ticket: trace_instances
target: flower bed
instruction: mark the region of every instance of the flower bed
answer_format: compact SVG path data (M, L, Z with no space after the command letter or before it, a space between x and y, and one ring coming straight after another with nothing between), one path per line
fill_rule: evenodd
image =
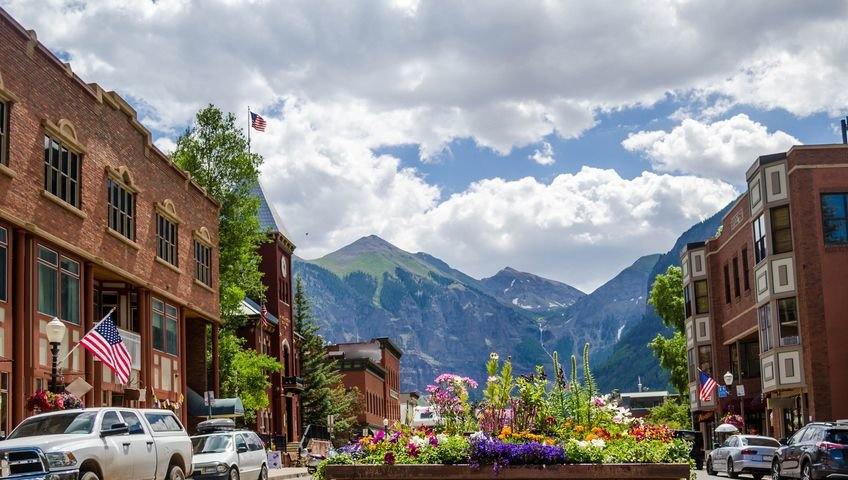
M653 425L632 416L629 411L597 393L589 370L587 345L584 355L584 382L576 379L576 359L572 357L571 379L567 382L564 371L554 354L554 382L549 382L543 368L538 366L535 374L513 377L510 359L502 364L494 353L487 364L488 377L482 401L476 405L469 404L469 390L478 386L472 379L448 374L439 375L435 384L428 387L431 406L441 424L431 428L396 425L391 432L380 431L339 449L338 454L321 464L317 473L318 479L471 478L495 475L510 479L565 478L689 478L691 443L674 438L673 430L663 425Z

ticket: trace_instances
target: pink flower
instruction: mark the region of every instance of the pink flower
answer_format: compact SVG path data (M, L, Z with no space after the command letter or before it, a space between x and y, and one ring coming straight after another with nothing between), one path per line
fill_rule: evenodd
M381 441L385 438L385 434L384 431L380 430L375 435L373 441L375 444L380 442Z
M385 463L389 465L393 465L395 462L395 457L393 452L388 450L385 454L383 459Z
M438 445L438 440L436 436L432 436L428 438L430 443L433 447L437 447Z
M408 447L409 456L414 458L418 457L420 452L418 448L415 444L409 442Z

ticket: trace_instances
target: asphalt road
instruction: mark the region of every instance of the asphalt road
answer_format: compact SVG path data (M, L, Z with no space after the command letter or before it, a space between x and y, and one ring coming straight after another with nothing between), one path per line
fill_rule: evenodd
M697 470L697 480L710 480L719 479L728 480L729 478L726 474L720 473L716 475L711 476L707 474L705 470ZM742 479L752 480L752 476L745 474L740 474L739 478ZM763 479L771 480L771 476L767 476Z

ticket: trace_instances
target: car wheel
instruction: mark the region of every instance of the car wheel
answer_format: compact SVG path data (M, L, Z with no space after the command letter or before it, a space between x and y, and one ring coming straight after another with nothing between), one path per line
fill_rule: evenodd
M708 475L716 475L716 471L713 467L712 459L711 457L707 459L706 467L706 471Z
M733 458L729 458L727 462L727 473L730 478L734 479L738 478L739 474L734 471L734 463L732 459Z
M240 477L238 469L234 466L232 467L231 467L228 473L228 477L226 477L230 480L239 480Z
M781 469L779 461L777 459L773 460L772 469L772 480L782 480L781 473Z
M810 462L805 462L802 467L801 473L802 475L801 476L802 480L810 480L813 478L812 475L812 470Z
M100 479L96 472L92 471L85 471L80 473L80 475L79 480L100 480Z
M167 479L170 480L186 480L185 474L182 469L179 465L173 465L169 467Z
M268 480L268 470L267 466L263 464L260 471L259 480Z
M762 480L764 476L763 474L752 474L754 480Z

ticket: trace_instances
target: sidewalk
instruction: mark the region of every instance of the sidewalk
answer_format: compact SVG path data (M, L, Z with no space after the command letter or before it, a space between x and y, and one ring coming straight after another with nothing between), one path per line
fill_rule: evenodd
M268 469L268 479L287 480L302 479L304 480L312 478L307 472L307 468L290 468Z

